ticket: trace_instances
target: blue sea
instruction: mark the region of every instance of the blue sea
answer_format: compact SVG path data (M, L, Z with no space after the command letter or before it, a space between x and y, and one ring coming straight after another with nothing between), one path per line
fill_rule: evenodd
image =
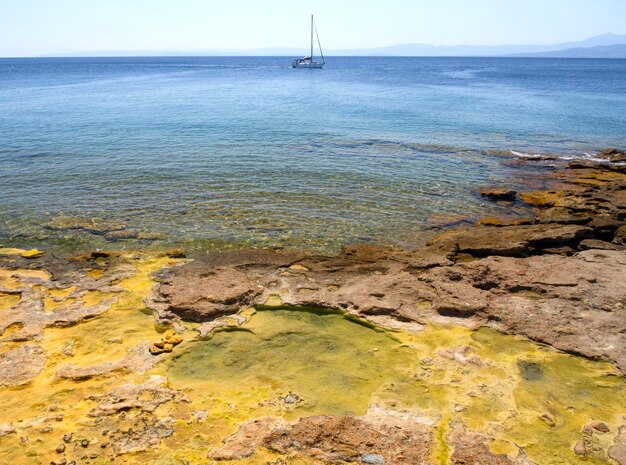
M364 242L411 247L423 243L434 229L447 224L494 215L526 215L524 205L499 205L484 201L476 192L478 186L505 186L519 189L541 187L545 166L517 163L516 154L552 154L564 157L587 157L608 146L626 147L626 60L487 58L329 58L324 70L291 70L289 57L149 57L142 58L0 59L0 245L37 248L72 254L90 249L181 248L191 254L245 246L290 247L332 252L345 243ZM47 225L56 218L69 216L121 221L143 238L115 242L83 230L51 230Z

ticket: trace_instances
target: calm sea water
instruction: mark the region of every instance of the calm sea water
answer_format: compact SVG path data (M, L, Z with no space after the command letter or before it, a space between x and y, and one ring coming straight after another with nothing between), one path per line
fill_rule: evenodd
M363 241L410 246L424 241L428 227L462 216L471 218L500 213L523 214L521 205L512 208L485 203L474 191L479 184L522 187L536 183L540 169L514 165L508 151L583 156L609 146L626 147L626 60L574 60L474 58L329 58L326 70L291 70L289 58L193 58L4 59L0 60L0 244L72 252L93 248L182 247L191 252L246 245L308 247L330 252L346 242ZM98 217L123 221L132 229L161 236L158 241L134 240L114 243L84 231L50 231L45 225L58 216Z

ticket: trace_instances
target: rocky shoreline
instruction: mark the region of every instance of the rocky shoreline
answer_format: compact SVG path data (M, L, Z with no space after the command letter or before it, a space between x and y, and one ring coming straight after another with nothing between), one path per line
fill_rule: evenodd
M535 207L536 217L522 220L481 219L476 226L453 229L439 234L424 247L410 251L366 245L346 246L338 256L330 257L283 251L255 249L217 254L160 273L158 286L149 303L161 323L176 325L185 320L210 323L219 317L236 313L242 307L263 305L269 300L278 299L283 305L338 308L381 324L420 323L427 318L473 326L488 325L502 331L518 334L574 354L611 361L622 371L626 369L626 166L575 162L555 173L562 185L559 191L536 191L520 193L521 200ZM515 191L483 190L490 199L512 201L518 195Z
M220 253L188 262L177 251L159 254L96 252L70 260L37 251L0 249L0 390L5 393L0 420L0 458L8 463L182 463L296 463L439 464L626 463L626 210L626 171L620 151L606 151L606 163L575 161L550 171L556 189L518 193L507 189L483 189L480 193L493 202L522 202L535 208L533 218L484 218L473 226L443 230L424 247L411 251L371 245L348 245L334 258L292 251L255 249ZM225 397L201 395L208 378L191 387L169 375L168 369L179 357L218 335L254 333L255 310L301 308L334 311L348 319L403 341L402 346L422 354L410 368L410 381L395 373L360 414L330 414L296 392L274 398L264 390L243 394L228 384L211 386ZM571 399L548 399L537 411L525 406L525 390L540 389L531 382L552 376L579 376L594 380L566 392L577 395ZM452 410L412 406L390 391L417 382L438 402ZM515 336L538 344L510 339L510 345L525 344L532 361L493 350L502 338ZM488 405L506 397L506 406L485 412L466 407L481 396ZM592 366L550 375L546 367L550 362ZM462 387L450 398L435 394L443 381ZM498 332L479 345L472 337L485 326ZM535 439L516 439L518 423L535 432ZM542 436L558 438L560 449L541 448ZM576 404L585 389L592 393L590 407ZM417 349L428 334L437 349ZM611 405L599 405L596 396L614 400ZM279 334L288 342L293 335L288 328ZM20 395L25 401L16 405L7 398ZM564 378L562 383L577 386L578 380ZM440 380L429 378L428 372L440 373ZM488 377L503 369L498 381ZM526 163L554 162L538 159Z

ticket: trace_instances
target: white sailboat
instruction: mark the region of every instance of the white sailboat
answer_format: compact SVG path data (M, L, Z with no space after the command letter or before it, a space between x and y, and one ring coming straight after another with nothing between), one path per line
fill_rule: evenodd
M319 36L316 29L313 15L311 15L311 36L310 51L310 55L302 58L298 59L292 61L292 68L301 68L318 69L322 69L325 63L320 41ZM313 53L314 31L317 38L321 58L321 62L313 60Z

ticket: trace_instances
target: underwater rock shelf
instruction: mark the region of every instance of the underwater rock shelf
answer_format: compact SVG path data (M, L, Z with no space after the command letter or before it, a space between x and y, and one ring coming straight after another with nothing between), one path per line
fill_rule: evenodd
M334 257L275 250L249 250L216 254L192 261L180 258L180 253L97 252L66 260L38 250L0 249L0 462L16 464L249 463L298 464L331 463L400 464L626 464L626 309L626 176L618 166L577 166L552 173L560 189L519 193L520 200L536 206L536 217L527 220L485 219L475 227L446 230L425 247L412 251L370 246L350 246Z

